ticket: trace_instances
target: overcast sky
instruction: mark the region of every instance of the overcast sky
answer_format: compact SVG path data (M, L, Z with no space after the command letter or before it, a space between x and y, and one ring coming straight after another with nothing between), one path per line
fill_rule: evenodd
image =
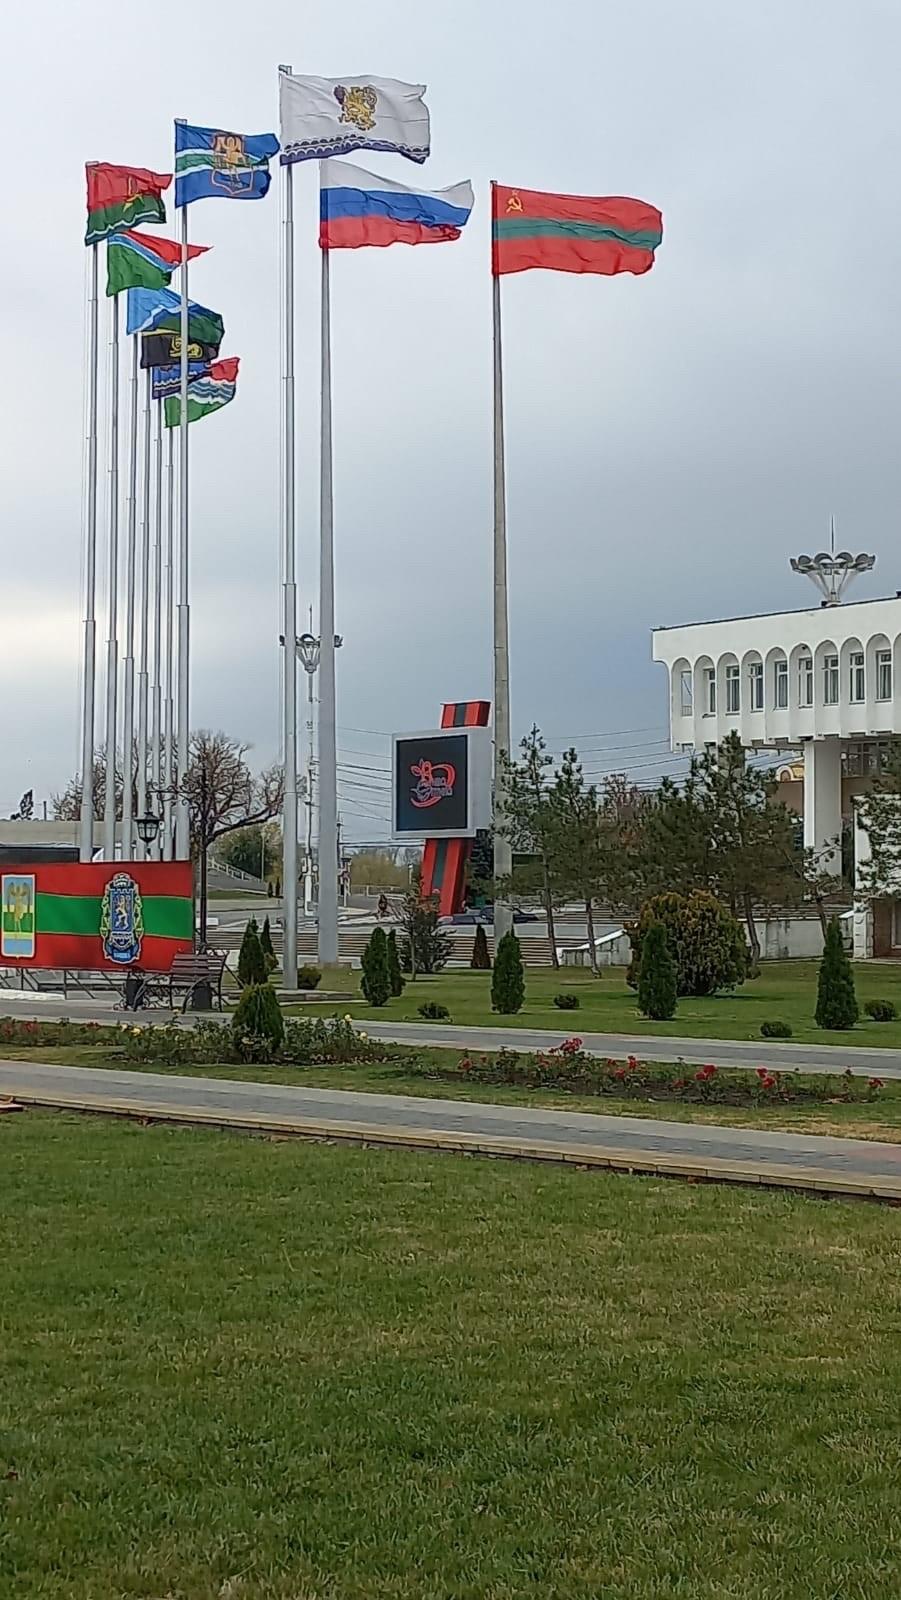
M814 591L788 572L788 555L823 547L834 511L841 545L877 552L877 573L859 581L860 597L901 588L897 533L901 412L897 82L901 21L897 0L693 0L620 3L457 0L451 7L396 0L314 8L293 3L185 5L168 20L133 4L56 0L15 9L0 62L0 122L6 159L0 294L5 369L0 486L4 692L0 704L0 814L31 784L42 799L77 767L81 598L85 159L171 169L172 117L254 133L277 129L276 64L327 76L369 72L427 83L434 153L424 169L390 156L352 158L402 181L437 187L471 177L477 208L461 242L439 248L346 252L333 258L335 485L342 809L352 835L377 837L387 808L370 768L386 763L386 730L430 726L442 700L491 696L491 377L488 182L648 199L664 211L664 238L653 273L640 279L525 273L504 281L513 712L516 733L537 719L555 747L580 734L595 767L648 763L665 731L665 672L649 662L652 625L809 603ZM252 744L260 763L278 754L279 502L278 178L262 204L197 203L190 211L192 238L216 247L193 271L192 292L226 318L225 353L242 356L238 399L192 432L193 724L223 728ZM316 166L297 167L299 574L302 607L315 602L318 464L318 277Z

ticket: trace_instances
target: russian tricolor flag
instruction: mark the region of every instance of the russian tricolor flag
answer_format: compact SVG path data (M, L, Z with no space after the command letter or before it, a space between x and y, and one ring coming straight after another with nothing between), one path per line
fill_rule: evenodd
M457 240L474 204L472 185L465 182L437 191L415 189L370 173L347 162L327 159L321 162L320 233L319 242L322 249L386 246L396 243L418 244Z

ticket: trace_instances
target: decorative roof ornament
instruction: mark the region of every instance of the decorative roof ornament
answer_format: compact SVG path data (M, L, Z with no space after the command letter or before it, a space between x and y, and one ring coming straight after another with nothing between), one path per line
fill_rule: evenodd
M830 531L830 550L811 556L804 554L790 560L791 570L811 579L823 597L821 604L828 606L836 606L840 604L850 584L857 575L873 570L876 560L876 556L861 552L855 556L850 551L835 551L835 521L833 516Z

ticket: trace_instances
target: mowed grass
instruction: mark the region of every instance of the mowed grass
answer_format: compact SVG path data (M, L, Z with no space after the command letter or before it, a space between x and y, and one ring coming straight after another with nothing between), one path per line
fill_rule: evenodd
M598 979L585 969L526 969L526 1005L514 1016L498 1016L490 1010L490 974L457 969L409 983L401 997L376 1010L366 1007L359 996L359 971L328 973L328 987L346 991L351 1014L382 1020L420 1021L417 1007L430 1000L446 1005L454 1023L550 1029L564 1037L573 1033L606 1032L652 1036L757 1040L761 1021L776 1019L790 1023L795 1042L901 1048L901 964L859 963L853 968L862 1021L851 1031L823 1032L815 1026L817 962L763 962L760 978L729 992L705 998L681 998L675 1018L669 1022L652 1022L638 1013L636 993L625 984L624 969L609 969ZM889 1023L874 1023L863 1014L863 1004L870 998L885 998L897 1004L899 1020ZM577 993L581 1004L577 1011L559 1011L552 1002L558 992Z
M0 1346L0 1597L38 1600L547 1600L895 1600L901 1519L897 1398L901 1381L901 1216L892 1209L526 1166L263 1141L28 1112L0 1121L0 1172L6 1236Z
M673 1121L901 1142L901 1080L885 1079L877 1100L847 1102L827 1096L818 1103L778 1103L741 1106L644 1099L633 1096L593 1096L570 1094L560 1090L456 1081L429 1074L458 1063L460 1051L435 1048L396 1049L396 1059L364 1064L323 1064L306 1067L256 1063L241 1065L219 1063L172 1067L158 1062L140 1063L124 1059L114 1049L100 1046L61 1046L57 1047L5 1047L3 1059L75 1066L205 1077L381 1094L391 1094L584 1112L607 1116L643 1117ZM416 1070L415 1061L420 1060L425 1070Z

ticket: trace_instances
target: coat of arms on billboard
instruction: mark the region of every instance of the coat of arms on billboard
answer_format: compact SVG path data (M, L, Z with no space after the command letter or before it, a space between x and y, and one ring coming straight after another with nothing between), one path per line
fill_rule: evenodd
M2 903L2 930L0 934L0 955L19 959L33 959L35 955L35 876L26 874L3 874L0 892Z
M122 966L139 960L144 932L142 899L138 885L129 874L122 872L114 875L105 888L101 909L100 930L105 957Z

